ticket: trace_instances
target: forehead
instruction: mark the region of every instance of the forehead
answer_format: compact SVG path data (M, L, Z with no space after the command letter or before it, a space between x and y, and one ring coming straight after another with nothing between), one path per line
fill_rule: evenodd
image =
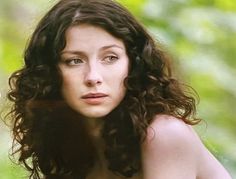
M81 47L81 48L85 46L91 45L92 46L102 45L103 46L116 45L121 47L125 49L123 41L121 39L117 38L107 31L100 27L88 24L79 24L81 25L76 25L72 26L67 29L65 34L66 46L65 48L69 48L74 46Z

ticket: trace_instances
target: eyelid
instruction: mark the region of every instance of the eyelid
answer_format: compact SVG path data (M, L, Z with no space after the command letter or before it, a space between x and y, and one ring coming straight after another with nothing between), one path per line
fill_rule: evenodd
M63 63L69 66L75 66L79 65L84 62L82 58L76 57L68 57L66 58L62 58L62 63Z
M61 58L63 62L64 61L68 59L79 59L83 60L87 58L86 55L81 52L77 52L71 51L73 52L65 52L61 54Z
M102 61L106 62L104 63L109 63L110 64L116 62L119 58L119 56L114 54L109 54L111 55L106 55L103 59ZM111 59L112 58L114 59Z

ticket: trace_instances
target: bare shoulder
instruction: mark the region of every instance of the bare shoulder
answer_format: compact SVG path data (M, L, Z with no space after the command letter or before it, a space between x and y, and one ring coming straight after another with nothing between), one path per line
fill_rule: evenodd
M153 179L153 175L155 179L163 178L168 179L178 179L183 178L194 179L198 178L199 179L203 178L205 179L216 178L214 179L222 178L229 179L230 177L224 168L215 158L205 147L201 141L197 134L192 127L180 119L167 115L156 115L153 121L150 125L147 130L147 135L145 140L142 146L142 157L144 173L145 179Z
M180 119L167 115L156 115L153 121L150 125L147 130L147 137L145 141L145 144L151 144L157 142L167 141L171 142L170 145L175 143L184 142L190 140L193 142L194 139L198 141L199 140L197 135L190 125L186 124L185 122Z
M202 143L198 136L191 126L186 123L180 119L167 115L156 115L153 121L150 125L147 130L147 135L145 140L143 144L143 149L153 154L160 155L165 154L169 156L177 154L179 158L184 153L182 160L191 158L192 162L196 160L194 158L198 153L202 145Z

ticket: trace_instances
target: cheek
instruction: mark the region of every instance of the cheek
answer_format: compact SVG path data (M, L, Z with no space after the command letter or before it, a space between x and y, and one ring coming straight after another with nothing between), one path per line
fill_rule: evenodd
M112 86L117 88L117 90L121 93L125 93L126 89L124 83L125 78L128 76L128 69L127 69L120 67L122 69L119 69L115 71L114 70L114 75L112 75L110 76L110 80L112 84Z
M72 86L79 82L80 80L81 82L80 76L82 75L80 75L74 71L66 71L62 73L62 78L63 86Z
M71 78L67 75L62 75L62 89L65 89L71 86L72 82Z
M67 96L74 93L75 90L76 92L75 88L79 88L77 87L81 85L78 85L79 80L78 77L74 76L76 75L70 74L63 74L62 77L62 90L63 96L67 95Z

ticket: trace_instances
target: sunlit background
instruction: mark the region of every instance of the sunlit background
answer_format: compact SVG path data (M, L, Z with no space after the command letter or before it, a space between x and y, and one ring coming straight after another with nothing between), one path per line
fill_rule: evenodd
M177 68L177 74L186 82L193 86L200 96L200 102L198 106L198 116L205 121L195 128L206 145L229 171L234 178L236 178L236 71L236 0L119 0L128 8L132 11L135 15L148 29L155 38L165 46L165 47L174 58L174 62ZM40 18L55 2L55 0L1 0L0 5L0 108L6 110L8 106L5 95L8 88L8 78L11 72L22 66L22 56L25 45L36 24ZM4 123L0 120L0 179L19 179L28 176L22 168L14 164L9 160L8 155L11 144L10 132Z

